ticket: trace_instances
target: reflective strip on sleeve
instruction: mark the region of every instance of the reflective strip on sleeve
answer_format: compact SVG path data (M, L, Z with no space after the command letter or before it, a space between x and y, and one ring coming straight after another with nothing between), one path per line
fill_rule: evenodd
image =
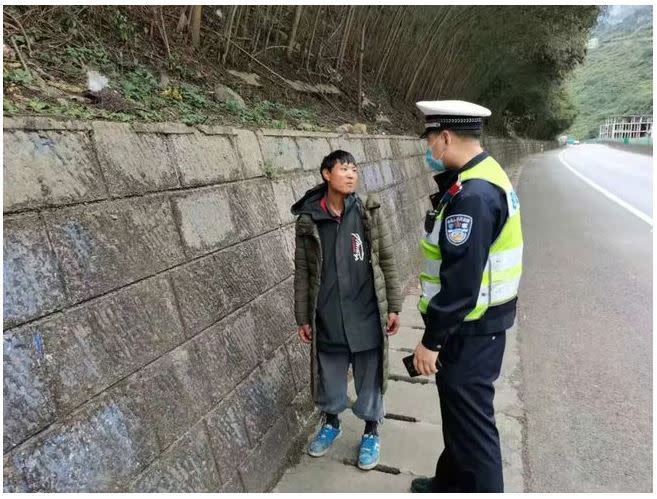
M420 274L420 278L422 290L422 296L423 296L430 300L434 296L439 293L441 289L441 285L439 281L428 276L424 274Z
M437 260L441 259L441 255L440 250L438 246L431 243L425 239L420 240L420 247L423 257L430 259Z
M439 276L442 262L441 260L436 260L424 259L423 272L427 274L435 276Z

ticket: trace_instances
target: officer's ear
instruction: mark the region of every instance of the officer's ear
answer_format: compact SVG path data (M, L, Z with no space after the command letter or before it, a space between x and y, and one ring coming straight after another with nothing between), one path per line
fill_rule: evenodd
M444 134L445 142L446 146L447 146L451 145L452 141L452 137L453 138L450 132L444 129L442 133Z

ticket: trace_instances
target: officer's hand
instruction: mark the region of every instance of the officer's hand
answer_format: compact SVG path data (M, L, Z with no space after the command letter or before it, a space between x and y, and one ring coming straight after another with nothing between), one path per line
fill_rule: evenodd
M396 334L398 332L400 324L400 319L398 313L389 313L387 322L386 333L389 336Z
M306 343L310 343L312 340L312 332L311 328L309 324L305 324L298 327L298 334L301 341L301 342Z
M436 367L439 352L435 352L428 349L420 342L416 348L413 361L415 369L423 375L427 375L434 374L438 371Z

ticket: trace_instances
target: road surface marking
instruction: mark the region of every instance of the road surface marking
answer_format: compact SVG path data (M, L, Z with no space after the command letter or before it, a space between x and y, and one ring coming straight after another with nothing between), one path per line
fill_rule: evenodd
M614 202L639 218L651 226L653 225L653 221L651 217L619 198L596 183L586 177L574 169L563 157L564 151L558 155L560 161L574 174L589 185L612 201Z

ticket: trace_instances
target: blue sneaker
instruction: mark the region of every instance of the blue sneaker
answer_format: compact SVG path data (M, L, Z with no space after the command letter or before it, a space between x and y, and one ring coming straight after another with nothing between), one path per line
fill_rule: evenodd
M308 452L310 456L317 457L324 456L336 439L340 437L342 433L341 429L337 429L329 424L325 424L319 431L309 446Z
M365 434L362 438L359 454L358 467L364 470L371 470L379 463L380 443L380 439L378 435L370 434Z

